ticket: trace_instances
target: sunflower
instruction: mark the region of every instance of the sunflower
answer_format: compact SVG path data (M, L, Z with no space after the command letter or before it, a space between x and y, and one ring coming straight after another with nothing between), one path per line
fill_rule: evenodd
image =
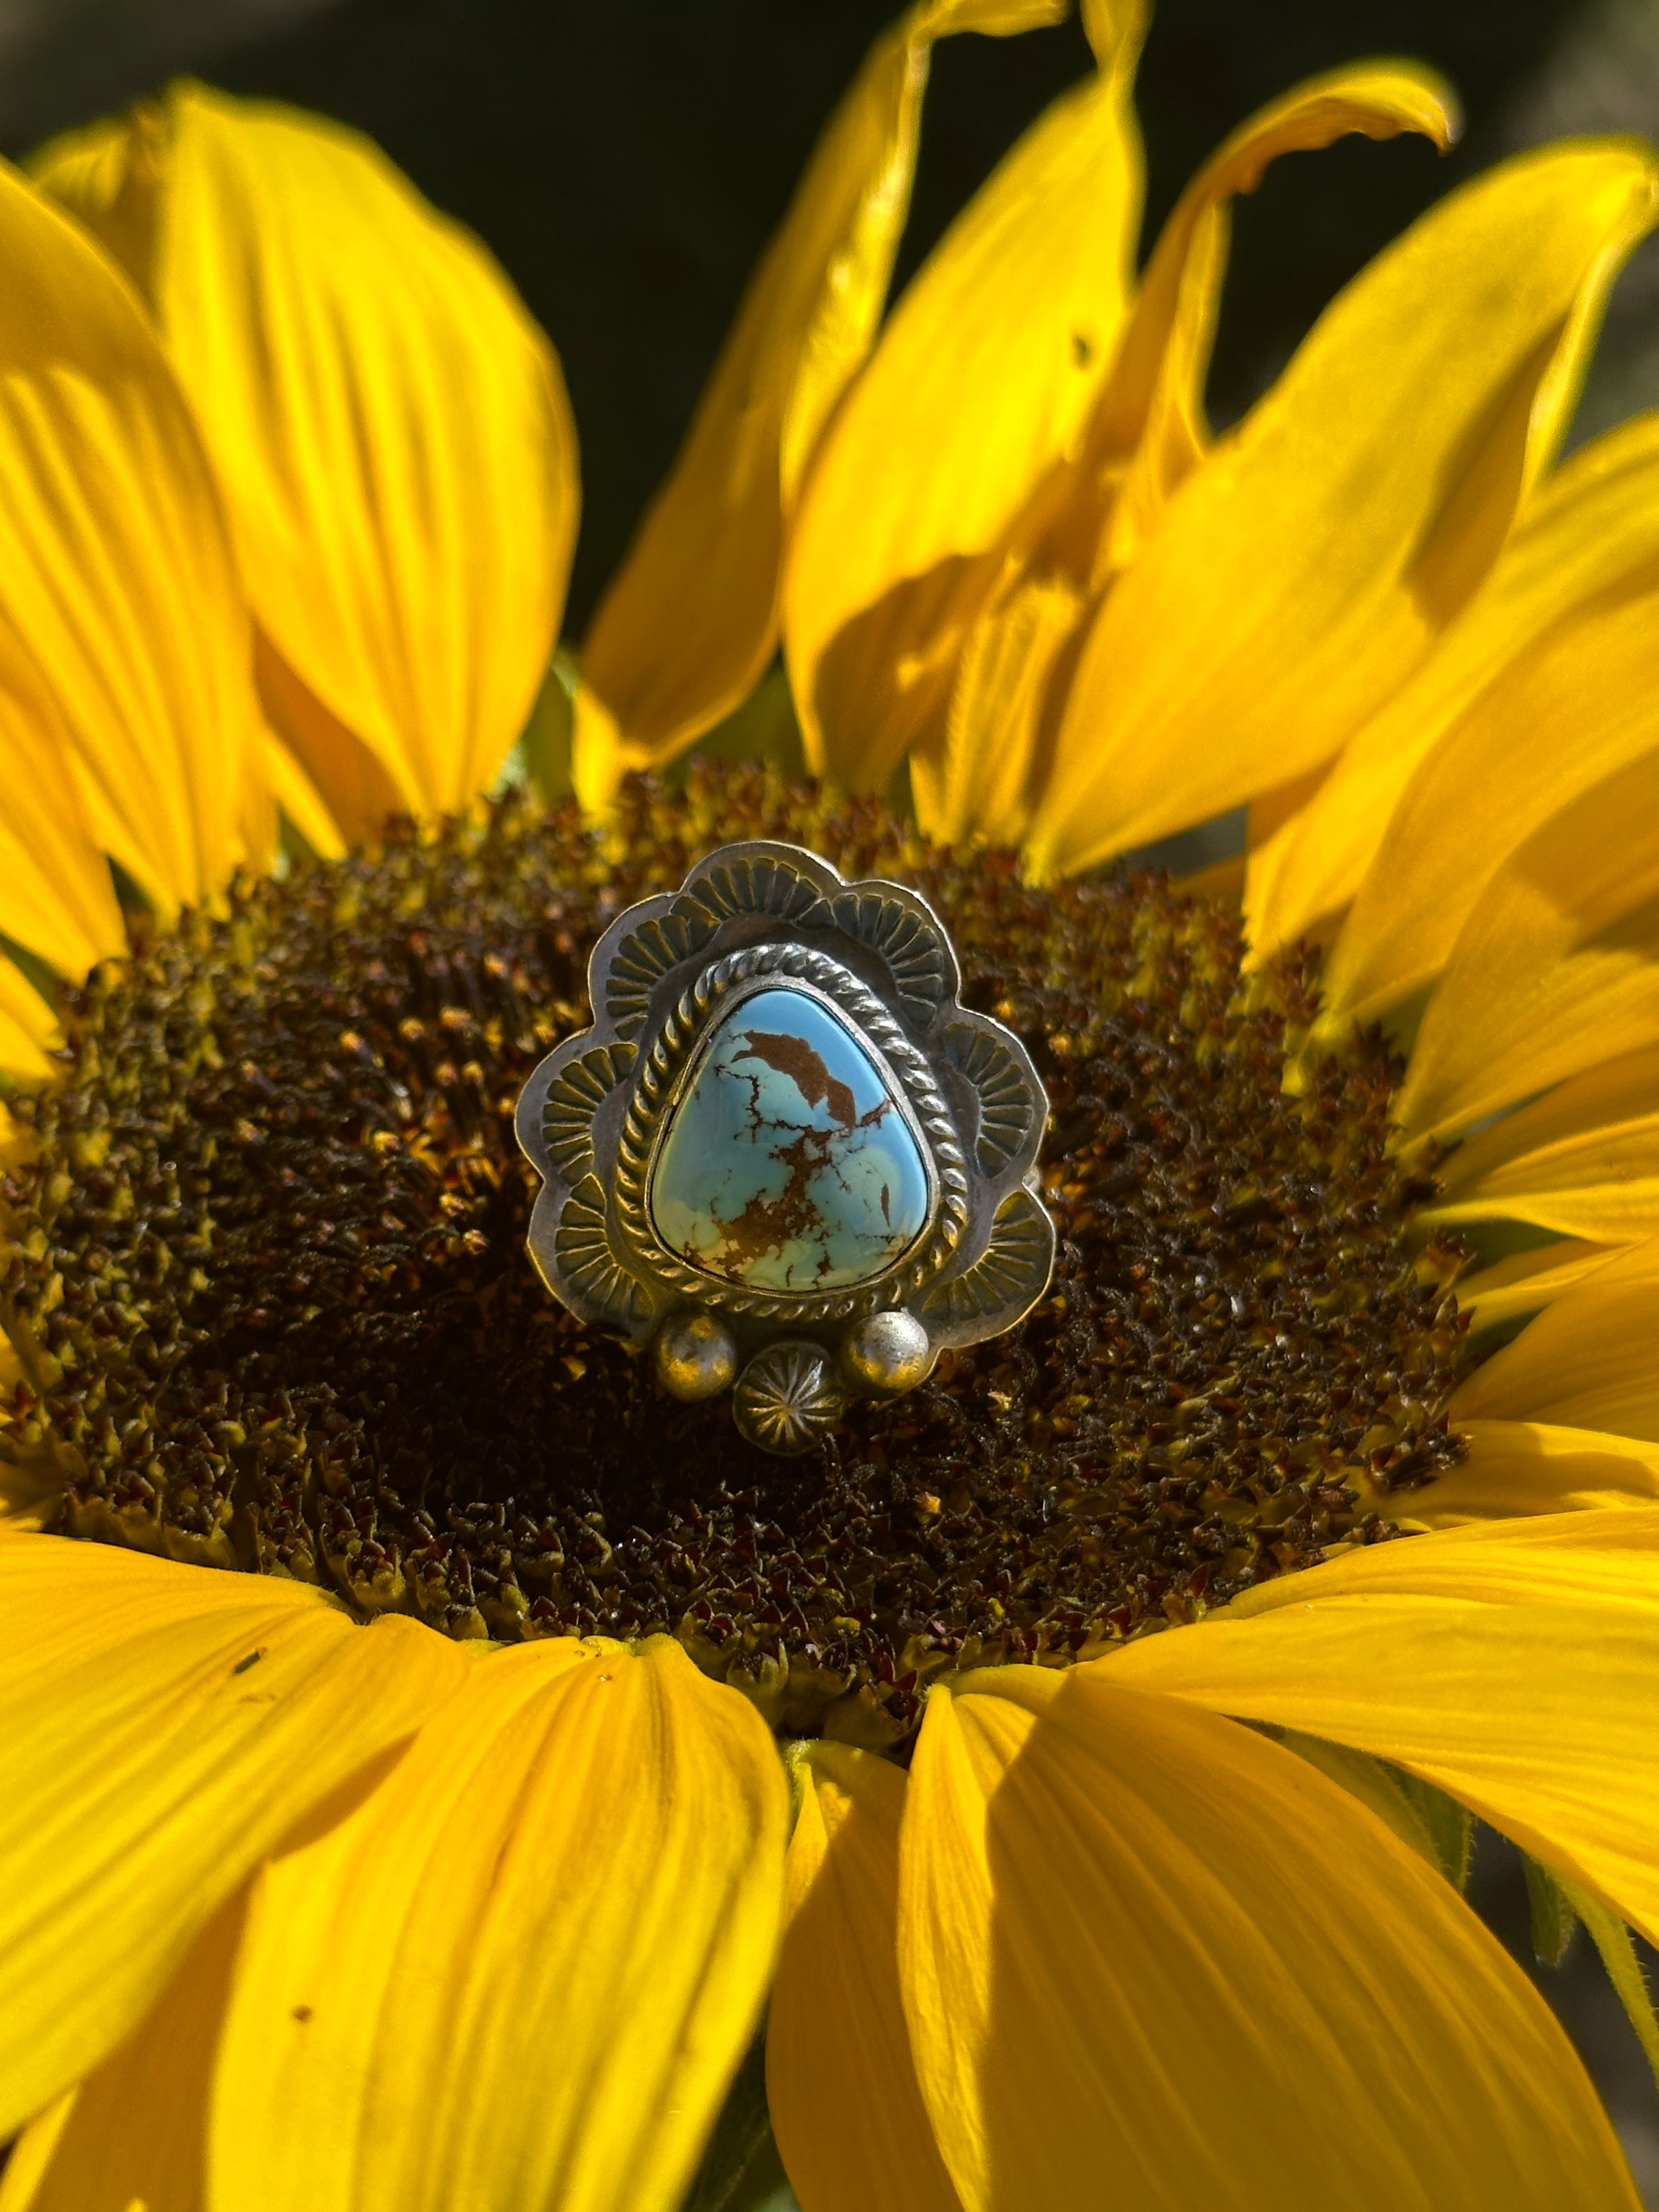
M1352 132L1454 134L1444 87L1392 62L1316 80L1242 127L1188 188L1138 282L1137 8L1085 7L1097 68L1017 145L882 324L933 41L1053 20L1049 0L923 0L872 51L757 274L679 458L581 649L549 675L578 507L574 438L555 356L486 254L349 132L192 87L0 173L0 690L6 1387L0 1552L0 2124L3 2212L493 2207L629 2212L724 2200L766 2111L804 2211L983 2212L1030 2204L1631 2207L1637 2200L1605 2114L1550 2011L1460 1897L1475 1815L1525 1850L1542 1948L1584 1923L1657 2057L1630 1926L1659 1939L1659 1814L1649 1738L1659 1674L1659 423L1638 421L1556 465L1602 299L1659 201L1646 148L1583 141L1513 161L1449 196L1343 292L1245 422L1213 441L1200 402L1233 197L1276 155ZM531 1194L510 1121L527 1070L584 1019L585 958L611 916L732 836L781 836L922 890L951 927L969 997L1020 1032L1054 1102L1043 1172L1061 1259L1038 1312L896 1404L860 1407L820 1461L781 1468L545 1300L523 1257ZM1184 881L1116 856L1244 808L1245 854ZM697 742L738 752L795 720L815 782L708 760L658 776Z

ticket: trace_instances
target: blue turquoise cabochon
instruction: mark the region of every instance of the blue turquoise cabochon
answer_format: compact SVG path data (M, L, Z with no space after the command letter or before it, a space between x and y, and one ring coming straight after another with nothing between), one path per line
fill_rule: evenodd
M899 1261L927 1225L931 1193L926 1160L890 1081L857 1036L823 1000L793 988L759 990L733 1008L707 1037L652 1167L648 1199L653 1226L669 1250L711 1275L751 1288L799 1292L845 1289L868 1282Z

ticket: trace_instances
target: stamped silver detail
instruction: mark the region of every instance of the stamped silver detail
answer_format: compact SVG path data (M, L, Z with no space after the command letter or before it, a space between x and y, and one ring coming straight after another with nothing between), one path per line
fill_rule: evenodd
M778 1455L798 1455L821 1443L838 1425L847 1409L846 1395L836 1381L829 1358L822 1347L812 1341L781 1340L757 1352L739 1376L734 1393L733 1415L741 1434L762 1449Z
M980 1108L975 1157L984 1174L995 1175L1021 1150L1032 1127L1046 1108L1025 1055L1012 1048L1006 1031L983 1018L953 1020L945 1026L945 1041L947 1055L974 1087Z
M668 910L647 913L619 943L606 981L605 1009L620 1036L633 1037L646 1021L654 986L713 936L714 925L706 914L688 915L674 911L666 899L649 902Z
M638 1052L631 1043L620 1042L599 1048L568 1062L547 1091L543 1115L543 1133L548 1157L563 1176L574 1182L593 1167L592 1129L594 1115L603 1102L631 1070Z
M986 1248L972 1265L930 1289L921 1302L920 1315L931 1328L937 1321L958 1325L1002 1314L1024 1297L1018 1316L1023 1318L1047 1287L1054 1252L1054 1230L1042 1202L1023 1185L1008 1194L997 1212Z
M912 890L881 881L846 884L824 860L796 847L757 842L720 849L693 868L680 891L645 900L611 923L589 962L594 1027L564 1041L534 1070L518 1103L519 1142L545 1182L530 1224L529 1250L550 1291L575 1312L653 1356L661 1386L684 1399L716 1395L737 1375L734 1411L744 1436L770 1450L800 1450L823 1438L853 1390L879 1396L916 1387L945 1346L975 1342L1008 1329L1041 1297L1052 1270L1054 1232L1032 1184L1048 1103L1020 1042L991 1018L960 1006L957 961L937 916ZM653 1189L673 1186L667 1214L653 1210ZM805 1392L816 1413L777 1412ZM869 1178L892 1171L898 1182L880 1182L878 1218ZM705 1139L727 1147L703 1172Z

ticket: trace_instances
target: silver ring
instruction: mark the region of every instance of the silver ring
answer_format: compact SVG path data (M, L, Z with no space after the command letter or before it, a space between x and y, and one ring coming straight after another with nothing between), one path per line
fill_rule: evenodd
M846 882L820 857L788 844L748 842L723 848L694 866L681 890L632 906L609 927L589 961L593 1026L562 1042L532 1073L517 1103L517 1139L544 1181L527 1235L529 1254L551 1293L584 1321L652 1355L664 1389L686 1401L732 1392L735 1421L750 1442L776 1454L808 1450L837 1425L852 1395L896 1397L925 1380L942 1350L999 1336L1027 1315L1048 1287L1056 1242L1034 1166L1047 1121L1048 1098L1024 1046L1002 1024L960 1005L960 969L943 925L917 894L886 881Z

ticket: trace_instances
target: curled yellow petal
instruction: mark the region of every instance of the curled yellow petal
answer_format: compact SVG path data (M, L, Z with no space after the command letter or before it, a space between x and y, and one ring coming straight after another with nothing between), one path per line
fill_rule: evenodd
M1099 2203L1103 2176L1121 2203L1169 2212L1199 2203L1292 2207L1632 2207L1637 2200L1592 2087L1540 1997L1437 1872L1353 1797L1292 1752L1184 1702L1116 1686L1116 1661L1055 1674L1019 1667L970 1678L967 1693L931 1699L911 1775L902 1847L900 1960L919 2075L944 2156L967 2210ZM1219 1642L1214 1632L1191 1628L1153 1643Z
M1572 660L1605 704L1592 643L1597 628L1648 592L1659 547L1659 415L1624 425L1571 456L1534 495L1486 583L1418 671L1348 744L1306 811L1251 855L1248 906L1258 958L1359 901L1321 982L1327 1006L1348 1013L1434 973L1492 872L1538 817L1525 811L1540 781L1539 763L1523 763L1517 790L1509 753L1493 775L1492 728L1505 712L1515 718L1514 744L1562 748L1559 719ZM1583 746L1599 746L1601 735L1587 703L1555 768L1570 776ZM1472 805L1483 826L1478 853L1466 834ZM1534 698L1529 671L1537 664L1550 696ZM1630 702L1616 718L1628 726ZM1447 857L1455 841L1462 865Z
M1659 749L1630 763L1573 798L1522 844L1499 868L1467 921L1424 1017L1393 1112L1407 1138L1421 1146L1586 1071L1659 1042Z
M162 110L153 102L141 101L127 112L60 134L30 155L23 166L35 185L90 229L147 301L152 298L161 187L166 163L167 125Z
M185 85L170 94L163 209L155 275L155 308L166 343L222 476L254 614L287 669L370 752L406 809L422 814L460 806L487 787L536 699L556 637L580 504L574 434L557 360L496 264L476 239L433 210L368 142L332 123ZM326 756L306 764L343 829L367 830L329 785ZM270 702L283 736L283 702Z
M973 836L1013 843L1021 840L1051 768L1058 717L1083 639L1115 571L1127 564L1207 444L1201 399L1226 252L1229 198L1254 186L1278 154L1322 145L1350 130L1382 137L1414 128L1446 144L1455 127L1446 90L1437 77L1396 64L1366 64L1309 82L1249 120L1199 173L1165 226L1117 352L1072 451L1039 481L1006 532L994 582L991 558L962 576L947 606L932 611L943 627L939 639L912 638L907 660L920 669L960 647L945 708L922 720L909 757L918 819L929 835L954 842Z
M1455 95L1438 76L1420 67L1388 61L1352 65L1310 80L1259 112L1231 135L1192 179L1164 225L1145 274L1121 349L1089 428L1085 465L1127 469L1112 514L1109 565L1126 567L1153 527L1164 503L1202 458L1208 443L1204 411L1204 390L1228 252L1231 198L1255 190L1270 162L1286 152L1320 149L1351 132L1381 139L1413 131L1446 150L1460 127Z
M787 1787L769 1733L744 1698L699 1676L677 1644L659 1638L634 1651L601 1641L532 1643L474 1660L462 1694L422 1733L397 1769L349 1820L270 1865L257 1886L216 2081L211 2160L218 2212L262 2212L274 2203L335 2212L452 2212L456 2206L560 2207L562 2212L673 2212L753 2027L773 1962L781 1900Z
M1647 1504L1477 1522L1364 1550L1258 1589L1200 1626L1133 1645L1101 1666L1127 1686L1192 1699L1215 1711L1298 1729L1392 1761L1433 1783L1652 1935L1659 1929L1659 1781L1650 1753L1651 1717L1659 1692L1659 1512Z
M1002 537L1042 478L1072 446L1117 345L1129 304L1141 198L1141 158L1130 92L1144 25L1139 9L1127 6L1096 23L1099 74L1055 102L1019 142L954 224L898 303L868 364L832 422L801 497L782 589L785 647L810 761L843 783L879 789L908 745L941 714L963 638L999 571Z
M780 229L755 273L675 465L600 605L583 647L582 674L592 703L579 714L575 769L578 791L591 805L603 801L623 769L667 759L741 702L761 676L776 646L778 579L787 524L824 422L865 358L879 320L909 201L929 54L935 40L962 30L1005 35L1057 19L1058 0L923 0L878 40L820 141Z
M780 2152L802 2212L960 2212L939 2159L916 2083L898 1984L896 1951L899 1832L905 1796L905 1777L889 1759L824 1741L807 1748L798 1766L802 1795L787 1865L787 1922L769 2013L767 2052L768 2103Z
M27 657L53 723L67 738L89 833L164 909L213 896L241 857L247 783L262 776L247 617L215 484L188 409L132 291L82 232L9 169L0 170L0 252L8 276L0 315L0 621Z
M0 2136L39 2111L121 2041L155 1999L213 1911L303 1812L416 1726L454 1687L463 1663L448 1641L404 1620L361 1628L319 1592L295 1583L184 1566L94 1544L0 1530Z
M1054 769L1027 848L1037 872L1065 871L1215 813L1313 768L1334 753L1413 669L1481 581L1563 430L1601 302L1622 258L1655 218L1655 159L1634 143L1585 141L1521 156L1442 201L1338 296L1268 395L1182 486L1138 561L1115 584L1083 651L1057 738Z

